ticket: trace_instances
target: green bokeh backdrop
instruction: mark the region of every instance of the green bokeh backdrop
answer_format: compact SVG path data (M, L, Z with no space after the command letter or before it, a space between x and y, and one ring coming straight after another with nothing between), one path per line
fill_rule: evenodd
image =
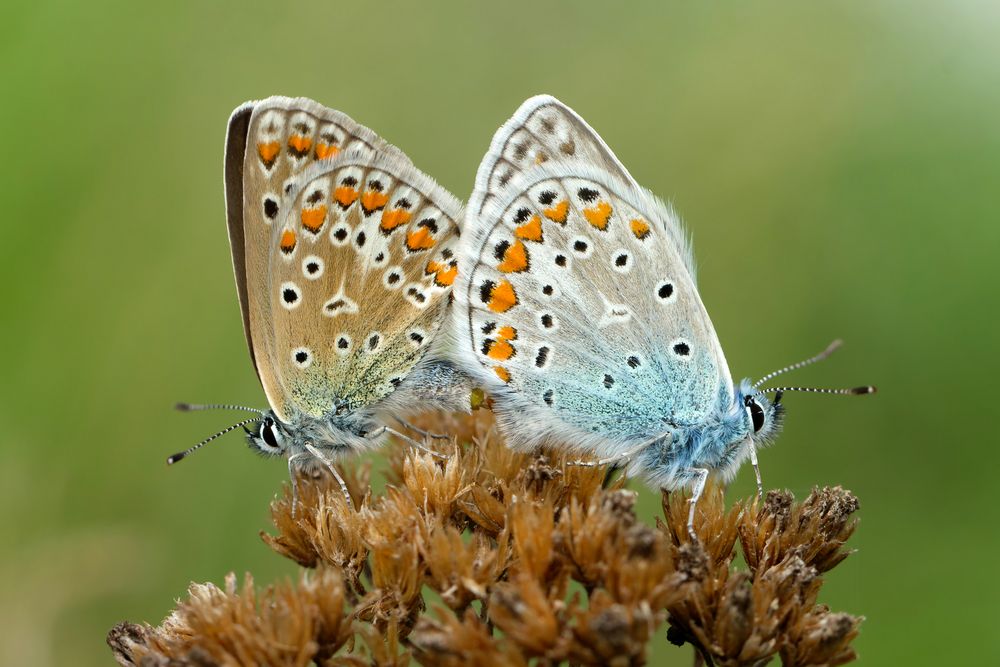
M710 8L702 3L478 2L446 3L65 2L16 0L0 8L0 135L6 157L0 167L2 326L0 608L0 663L14 665L111 664L103 634L121 618L159 622L190 581L221 581L226 572L251 570L262 583L293 572L256 537L268 524L267 503L286 475L283 464L259 460L233 436L170 470L163 457L225 424L228 415L179 415L169 409L177 399L264 403L243 343L224 226L221 163L226 118L239 102L272 94L305 95L345 111L405 150L418 165L463 199L494 131L528 95L548 91L575 107L604 137L641 183L673 201L693 232L702 292L736 376L757 375L817 351L838 335L848 344L833 360L795 376L797 381L826 385L878 383L882 393L864 400L789 395L787 428L777 444L760 456L765 484L805 494L813 484L842 484L860 495L862 523L853 544L860 551L830 575L823 597L832 607L867 616L857 647L868 664L959 664L1000 660L997 636L997 437L991 432L997 367L1000 146L1000 8L993 2L744 3ZM660 641L654 664L690 664L690 656ZM752 474L746 469L733 492L750 492ZM657 497L645 490L641 498L651 514Z

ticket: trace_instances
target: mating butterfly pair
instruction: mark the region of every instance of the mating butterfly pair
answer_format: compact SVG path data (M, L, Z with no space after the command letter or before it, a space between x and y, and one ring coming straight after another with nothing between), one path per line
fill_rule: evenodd
M468 208L413 166L405 154L347 116L306 99L273 98L240 106L230 118L226 149L225 184L232 255L245 330L255 367L271 407L223 432L243 426L252 445L264 453L288 455L289 466L318 461L337 474L331 460L376 445L395 431L387 422L422 409L467 410L471 390L480 385L490 393L501 430L512 447L525 450L547 443L573 447L624 464L659 488L692 485L696 500L710 471L729 478L748 456L756 466L756 448L777 431L783 388L761 389L745 380L735 387L719 342L697 290L691 249L675 213L639 185L596 133L576 113L550 96L531 97L497 133L478 171ZM448 350L442 329L452 329L458 349ZM867 394L868 387L831 392ZM220 434L169 460L175 461ZM822 358L827 352L781 372Z

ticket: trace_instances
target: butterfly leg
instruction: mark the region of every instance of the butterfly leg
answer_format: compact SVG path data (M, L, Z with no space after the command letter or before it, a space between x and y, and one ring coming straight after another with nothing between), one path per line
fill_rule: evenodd
M446 461L450 459L450 456L437 452L399 431L387 426L383 426L370 433L368 437L377 438L387 433L400 439L416 449L433 457Z
M762 480L759 467L756 448L752 438L749 438L749 448L750 460L755 473L758 494L758 498L763 499L763 489Z
M321 452L311 445L306 445L306 450L318 460L327 466L338 482L349 507L354 508L353 501L346 483L331 461L324 457Z
M295 518L298 499L298 489L297 480L293 463L296 460L307 456L307 453L299 453L293 455L288 458L288 467L292 490L292 517Z
M597 467L614 463L617 468L619 463L626 465L630 462L631 457L643 450L651 444L651 442L646 442L635 448L613 456L593 461L586 461L582 460L568 461L567 465L586 467Z
M400 418L396 417L394 419L403 427L426 438L442 440L450 440L450 436L446 434L436 434L420 428Z
M695 468L688 471L694 476L692 484L692 495L688 502L690 505L687 527L689 534L693 541L698 540L694 527L694 521L696 505L704 490L708 476L710 470L703 468Z

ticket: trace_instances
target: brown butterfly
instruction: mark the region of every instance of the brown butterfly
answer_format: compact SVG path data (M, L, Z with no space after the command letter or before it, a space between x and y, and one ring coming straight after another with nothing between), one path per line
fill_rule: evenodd
M217 436L243 426L251 447L267 455L287 455L290 468L319 461L337 475L330 461L348 453L374 447L395 431L385 422L425 408L467 409L471 386L467 377L437 354L437 333L448 315L451 288L459 270L455 253L463 212L461 202L412 165L405 154L347 116L308 99L273 97L239 106L230 117L226 144L225 181L228 223L234 269L246 337L254 364L271 409L242 408L258 414L167 460L172 464ZM184 410L234 406L183 406Z

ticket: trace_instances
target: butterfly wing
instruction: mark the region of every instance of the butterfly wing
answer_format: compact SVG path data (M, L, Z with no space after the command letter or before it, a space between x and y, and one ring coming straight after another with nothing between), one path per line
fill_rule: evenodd
M290 179L314 161L330 158L343 151L354 150L391 154L408 163L405 154L341 112L327 108L310 99L275 96L261 101L247 102L236 109L230 117L227 134L224 172L228 227L238 294L248 346L256 367L256 354L251 334L251 294L260 295L266 288L267 242L273 221L281 217L286 188ZM260 307L255 297L253 308Z
M641 189L628 171L603 140L581 116L557 99L548 95L538 95L526 100L509 120L495 134L488 151L477 172L475 187L467 209L469 218L481 216L489 203L506 191L515 177L542 164L578 161ZM680 248L690 272L694 276L694 263L689 243L675 216L668 216L664 221L666 232L672 235L675 245Z
M608 455L670 429L672 425L700 423L718 407L720 392L731 391L731 378L714 330L696 289L690 253L676 216L658 200L638 186L596 134L568 108L550 97L531 98L499 132L481 168L470 207L465 223L467 232L462 248L463 272L456 289L459 351L498 401L501 424L511 444L525 448L556 438ZM513 144L532 138L527 153ZM575 151L551 151L572 143ZM530 160L532 151L547 158Z
M235 114L230 126L230 152L227 156L227 187L234 261L246 328L256 368L273 410L286 423L297 415L320 417L339 407L355 408L376 402L393 391L425 354L442 321L457 263L453 256L462 204L413 166L403 153L342 114L307 100L271 99ZM228 156L239 153L241 125L246 127L240 180ZM239 179L243 191L234 193Z

